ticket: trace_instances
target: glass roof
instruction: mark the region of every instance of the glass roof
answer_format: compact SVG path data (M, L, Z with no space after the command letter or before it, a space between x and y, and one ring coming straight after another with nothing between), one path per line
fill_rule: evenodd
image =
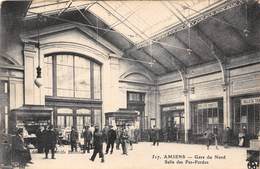
M84 9L89 11L95 15L100 19L106 23L110 28L116 31L121 34L129 40L135 44L139 43L148 39L153 36L158 34L163 31L177 24L182 23L188 23L189 18L190 18L221 3L222 3L228 0L182 0L160 1L78 1L72 1L64 0L50 1L36 0L32 2L27 14L27 17L35 16L35 13L41 13L45 15L56 13L58 13L58 16L65 11L74 10Z

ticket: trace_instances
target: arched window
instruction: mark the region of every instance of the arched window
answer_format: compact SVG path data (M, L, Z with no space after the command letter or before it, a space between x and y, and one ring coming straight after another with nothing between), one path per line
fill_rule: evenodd
M77 98L96 99L101 100L101 65L95 62L90 59L85 58L85 57L72 54L55 54L53 55L49 55L44 58L44 69L45 85L44 87L46 96L70 97Z

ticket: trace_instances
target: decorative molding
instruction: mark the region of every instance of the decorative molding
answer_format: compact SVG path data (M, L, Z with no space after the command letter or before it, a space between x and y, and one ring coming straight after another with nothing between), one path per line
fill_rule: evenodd
M155 86L155 84L154 83L150 83L137 81L130 80L120 79L119 82L123 83L121 82L126 83L131 83L138 84L141 85L139 84L144 85Z
M0 57L4 58L5 59L14 65L15 65L19 66L20 64L12 57L6 53L1 51L0 53Z
M40 30L40 36L44 36L56 33L65 31L70 30L76 29L80 31L89 37L93 40L99 43L99 44L112 52L113 52L119 56L123 56L123 52L112 44L103 38L98 36L96 33L88 28L75 25L71 24L58 24L60 25L51 26ZM35 38L39 35L38 34L37 30L32 30L34 31L25 32L20 35L20 39L21 38L23 42L29 42L27 41L34 42L36 41L32 39Z
M83 49L83 50L94 54L97 55L101 56L104 59L108 59L109 57L109 55L98 50L89 46L73 42L65 42L59 41L61 42L53 42L42 44L41 43L41 48L43 51L46 50L50 49L54 47L57 48L63 49L65 50L61 52L66 52L68 46L70 48L76 48L74 49L78 48ZM72 51L67 51L67 52L71 52ZM58 52L60 51L55 51ZM75 49L74 51L76 51Z
M59 102L68 103L72 103L79 104L77 103L92 104L97 104L102 105L102 100L98 100L84 99L75 98L71 98L67 99L69 98L58 97L46 96L45 98L46 102Z

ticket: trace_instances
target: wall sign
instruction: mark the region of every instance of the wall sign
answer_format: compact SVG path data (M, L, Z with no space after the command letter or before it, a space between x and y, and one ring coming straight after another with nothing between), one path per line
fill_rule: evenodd
M180 110L184 110L184 105L178 105L180 106L174 106L164 107L163 106L162 111L167 111Z
M256 104L260 104L260 97L255 97L257 98L253 98L241 99L241 105L247 105Z
M204 103L198 104L198 109L205 109L214 108L218 108L218 102L212 102L208 103Z

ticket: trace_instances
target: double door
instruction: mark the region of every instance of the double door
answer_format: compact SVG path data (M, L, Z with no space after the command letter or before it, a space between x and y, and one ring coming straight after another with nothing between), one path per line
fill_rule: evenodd
M183 111L171 111L167 112L162 112L162 124L163 136L165 141L179 141L183 139L184 129L184 122Z

